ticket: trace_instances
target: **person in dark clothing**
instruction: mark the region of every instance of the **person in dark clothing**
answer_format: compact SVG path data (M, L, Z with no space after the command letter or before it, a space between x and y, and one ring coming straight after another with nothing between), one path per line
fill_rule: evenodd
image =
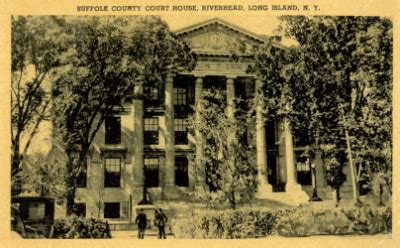
M147 225L147 217L143 210L144 209L140 209L135 221L138 225L138 238L140 239L144 239L145 230Z
M165 229L166 223L168 220L167 216L163 213L162 209L161 208L155 211L155 226L157 226L159 230L159 239L166 239Z

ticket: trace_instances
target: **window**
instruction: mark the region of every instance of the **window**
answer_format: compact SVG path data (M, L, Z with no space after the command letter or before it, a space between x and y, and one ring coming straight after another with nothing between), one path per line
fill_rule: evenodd
M186 120L184 119L174 119L175 140L175 144L179 145L180 144L188 144L187 129L186 124Z
M158 130L159 126L158 122L158 118L145 118L144 121L144 144L146 145L157 144L159 143Z
M145 86L144 88L145 102L146 106L152 107L156 107L160 105L159 95L159 91L157 87L153 86Z
M304 185L310 185L312 184L311 179L311 172L310 163L308 158L303 156L298 155L296 156L297 176L297 180L299 184Z
M176 157L175 160L175 184L178 186L187 187L189 186L188 167L188 159L185 157Z
M87 163L84 163L82 166L81 171L80 169L78 176L77 174L76 186L79 188L86 188L87 186Z
M86 204L84 203L75 203L73 209L73 214L75 214L77 216L82 217L86 217Z
M187 105L187 91L185 87L176 87L173 89L174 95L174 105Z
M105 144L120 144L121 142L121 118L118 116L110 116L105 119Z
M145 179L145 186L148 187L158 187L159 185L159 159L156 157L150 157L144 159Z
M110 218L108 219L115 218L120 218L120 203L118 202L107 202L105 203L104 204L104 218Z
M105 168L104 183L104 187L120 187L121 173L121 159L119 158L105 158Z

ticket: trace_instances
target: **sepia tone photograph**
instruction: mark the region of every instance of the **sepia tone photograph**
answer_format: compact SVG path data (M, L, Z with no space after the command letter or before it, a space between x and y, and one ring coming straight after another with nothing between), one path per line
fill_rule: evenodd
M305 237L332 236L390 238L392 233L393 27L391 18L380 16L262 16L254 26L255 17L201 16L186 19L167 16L114 16L12 15L11 20L11 230L15 239L260 239L272 237Z

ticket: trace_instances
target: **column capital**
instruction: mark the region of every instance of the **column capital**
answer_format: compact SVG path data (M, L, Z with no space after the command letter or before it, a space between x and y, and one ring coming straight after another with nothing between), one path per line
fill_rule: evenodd
M226 78L227 82L231 83L232 81L232 84L237 77L235 76L226 76Z
M176 75L175 73L168 73L166 79L167 83L168 82L174 81L173 80Z
M144 83L141 79L140 81L136 81L134 85L134 93L135 95L139 95L143 94L143 87Z
M202 83L203 82L204 76L196 76L195 78L195 82L198 83Z

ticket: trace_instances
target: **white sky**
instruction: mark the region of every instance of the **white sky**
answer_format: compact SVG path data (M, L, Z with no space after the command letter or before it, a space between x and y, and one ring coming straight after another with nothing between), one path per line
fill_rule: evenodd
M218 17L226 21L248 30L257 34L272 35L279 24L278 18L275 16L259 16L251 15L247 16L237 15L218 15ZM188 26L216 17L216 16L207 15L205 16L186 16L174 15L172 16L162 16L163 19L169 24L172 31Z

